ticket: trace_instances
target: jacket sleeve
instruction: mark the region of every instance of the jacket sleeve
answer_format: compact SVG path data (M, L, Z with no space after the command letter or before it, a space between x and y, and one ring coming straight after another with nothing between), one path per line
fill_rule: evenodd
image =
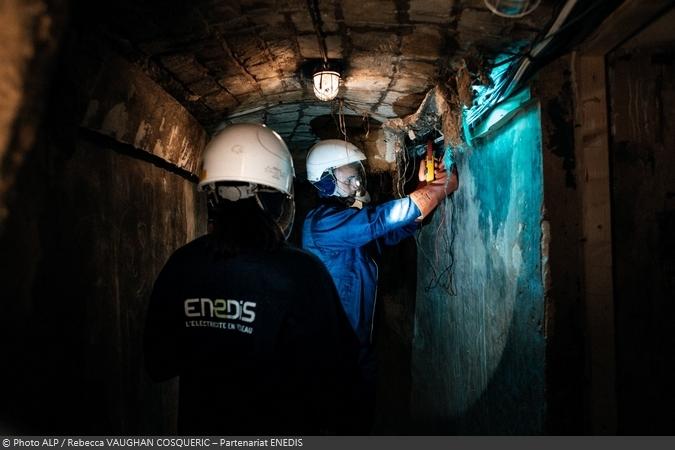
M179 367L179 334L181 329L180 316L171 308L177 304L171 300L175 292L173 282L177 279L174 275L174 258L171 257L160 273L154 285L146 318L144 338L144 353L146 369L153 381L163 381L178 375Z
M350 208L343 210L337 210L323 211L311 217L311 237L317 246L330 249L336 249L359 247L408 225L413 224L420 214L419 210L409 197L394 200L375 206L366 206L362 209Z
M419 228L419 224L417 221L412 223L396 229L384 235L381 239L382 243L386 245L394 245L398 243L405 238L413 235Z

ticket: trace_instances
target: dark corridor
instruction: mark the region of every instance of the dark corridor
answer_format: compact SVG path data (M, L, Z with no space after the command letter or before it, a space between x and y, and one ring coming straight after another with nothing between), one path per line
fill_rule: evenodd
M197 189L204 146L225 125L245 122L266 124L287 142L295 164L295 225L289 241L298 245L303 218L318 200L304 168L307 151L318 139L345 138L364 151L374 203L405 196L429 136L436 139L436 152L452 159L460 175L460 188L429 217L416 235L385 251L380 264L374 336L378 365L375 435L673 435L673 317L675 190L675 147L671 119L675 114L673 1L541 1L533 11L518 17L491 9L494 1L387 0L123 1L94 4L76 0L8 0L0 3L0 58L5 68L0 71L0 281L0 435L162 435L176 433L178 381L153 383L144 369L141 343L150 293L157 275L173 251L207 232L207 201ZM339 94L330 102L316 99L311 77L316 64L330 62L340 73Z

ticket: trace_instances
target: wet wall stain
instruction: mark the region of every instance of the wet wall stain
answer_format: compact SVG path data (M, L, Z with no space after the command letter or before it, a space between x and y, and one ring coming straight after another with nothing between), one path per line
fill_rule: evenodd
M541 214L543 195L540 113L538 104L530 103L504 126L471 149L457 155L460 186L453 199L439 208L419 237L417 294L412 362L412 416L416 432L428 434L460 434L526 435L543 433L545 409L545 342L543 334L544 298L541 274ZM431 278L441 272L455 256L451 272L456 293L453 297L439 284L437 288L426 290Z

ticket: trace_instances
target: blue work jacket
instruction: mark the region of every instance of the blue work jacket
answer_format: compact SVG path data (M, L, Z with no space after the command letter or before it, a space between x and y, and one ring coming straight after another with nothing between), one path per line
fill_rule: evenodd
M373 318L375 307L378 269L374 258L378 257L381 244L392 245L413 234L419 225L414 221L421 214L419 209L409 197L405 197L375 206L366 205L361 209L345 206L335 203L323 204L309 212L304 223L302 237L303 248L317 255L324 263L331 275L337 288L340 299L350 323L357 335L361 346L366 347L371 344Z

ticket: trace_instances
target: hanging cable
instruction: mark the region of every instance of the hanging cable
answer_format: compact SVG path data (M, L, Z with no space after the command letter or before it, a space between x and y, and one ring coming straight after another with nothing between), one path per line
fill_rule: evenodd
M453 271L455 260L454 254L455 230L457 225L455 211L454 196L450 196L449 200L450 204L450 209L446 206L447 201L438 206L438 212L442 217L436 230L433 235L437 242L440 237L441 243L434 242L434 254L430 256L425 250L421 240L422 230L418 231L415 237L418 248L420 252L429 262L430 273L428 281L424 287L425 292L429 292L439 287L445 291L449 296L456 296L457 294L454 286ZM448 215L450 215L450 226L444 226L448 220ZM445 250L439 253L440 243ZM441 270L436 269L442 266ZM441 260L446 258L446 262Z
M343 107L344 103L342 99L339 99L338 103L339 107L338 111L339 125L339 130L343 136L345 141L348 139L347 134L347 129L345 120L344 115Z
M370 123L369 116L367 112L364 112L363 115L363 119L365 122L366 127L365 131L365 139L367 139L369 135L370 129Z
M498 103L509 96L516 89L527 70L549 44L553 38L559 35L586 16L602 2L595 2L568 22L567 19L579 0L567 0L556 17L548 28L545 34L543 32L538 35L529 46L528 50L519 57L516 55L496 61L492 68L491 78L494 85L485 91L490 94L485 96L486 101L466 111L466 122L470 127L477 123Z
M325 34L323 30L323 24L318 3L318 0L307 0L308 9L311 17L314 29L316 35L320 53L323 60L324 66L327 66L328 62L326 41L325 38Z

